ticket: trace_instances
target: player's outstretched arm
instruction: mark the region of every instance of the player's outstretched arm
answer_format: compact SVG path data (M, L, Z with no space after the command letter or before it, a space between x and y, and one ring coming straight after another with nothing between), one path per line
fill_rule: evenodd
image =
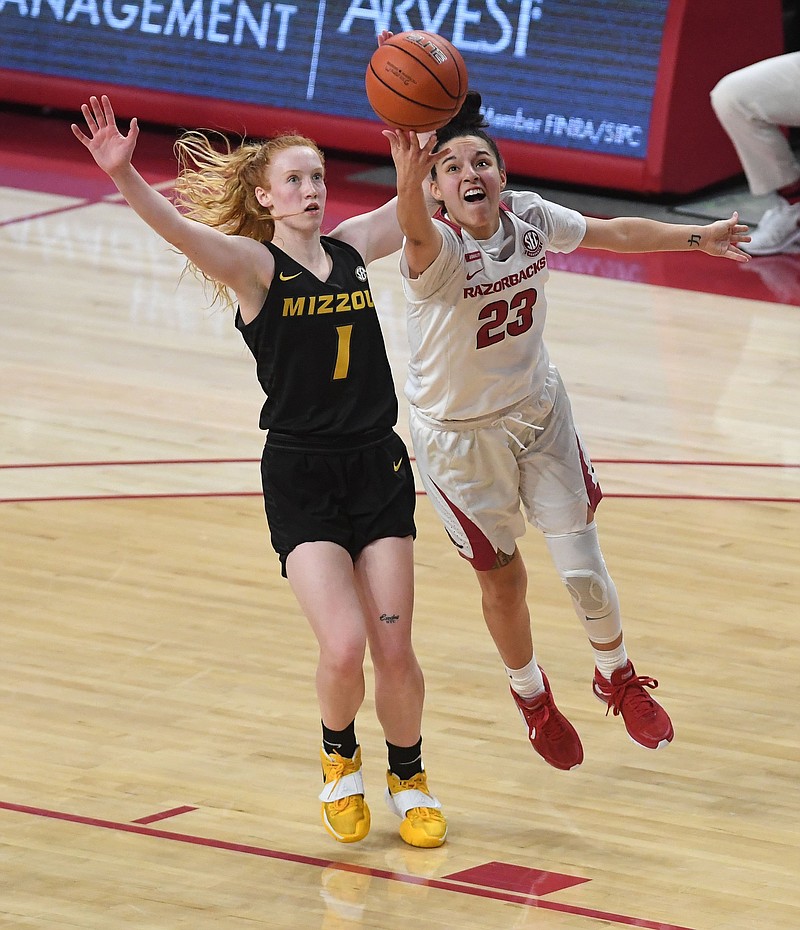
M421 275L435 260L441 249L441 234L432 221L429 205L426 201L423 188L436 161L449 153L449 149L445 148L433 154L432 150L436 143L435 133L421 146L416 133L396 129L383 131L383 135L388 139L397 174L397 218L406 241L404 253L411 275Z
M749 256L739 248L740 243L750 241L747 226L739 223L738 213L734 212L728 220L719 220L707 225L670 224L640 217L622 217L610 219L586 218L587 230L581 245L590 248L604 249L617 252L697 251L741 262L749 261Z
M228 235L183 216L171 202L150 186L133 166L132 158L139 132L138 122L134 116L126 135L119 131L110 99L104 94L100 99L94 96L81 108L89 135L74 123L71 127L73 134L85 146L101 169L106 172L134 211L158 234L182 253L208 276L233 289L241 297L251 291L263 290L264 281L256 282L256 267L272 260L268 251L252 240ZM264 278L264 269L259 267L260 277ZM267 268L268 277L271 281L271 271Z
M405 234L400 224L398 195L375 210L349 218L338 225L329 235L347 242L355 247L364 258L366 264L394 253L401 248ZM428 173L420 187L428 215L432 216L439 206L429 194ZM417 134L419 148L425 148L434 133Z

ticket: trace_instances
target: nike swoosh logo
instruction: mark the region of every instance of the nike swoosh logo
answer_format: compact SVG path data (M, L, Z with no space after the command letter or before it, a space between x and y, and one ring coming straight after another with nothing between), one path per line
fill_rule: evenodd
M464 550L464 545L457 542L445 527L445 532L446 532L450 540L455 547L460 550Z
M288 281L300 276L301 272L291 275L287 275L280 271L279 276L279 281Z
M466 280L470 280L472 278L476 275L480 273L483 269L479 269L467 275L466 276Z
M402 459L394 463L393 461L393 468L395 472L398 472L400 468L402 465Z

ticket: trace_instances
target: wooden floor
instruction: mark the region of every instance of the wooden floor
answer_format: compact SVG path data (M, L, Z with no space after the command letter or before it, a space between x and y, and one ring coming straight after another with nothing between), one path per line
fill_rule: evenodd
M386 752L369 697L358 721L374 829L361 845L337 846L319 823L318 712L313 686L315 645L268 544L258 483L260 393L250 359L227 313L207 310L198 283L178 280L182 262L110 198L92 204L32 187L0 188L0 592L4 632L0 652L0 928L62 930L286 928L292 930L400 930L421 925L445 930L580 930L623 926L671 930L795 930L800 924L800 731L797 714L800 438L797 407L800 312L797 307L555 271L550 286L549 348L571 391L576 415L607 495L599 514L604 554L621 593L628 647L640 672L655 676L676 728L674 744L655 754L634 745L591 695L592 655L536 532L524 537L537 651L562 706L582 734L587 761L571 774L550 769L530 750L480 614L476 582L443 535L424 496L418 506L416 646L426 675L425 762L451 823L447 845L431 852L404 847L381 797ZM403 377L405 337L395 258L370 271L399 385Z

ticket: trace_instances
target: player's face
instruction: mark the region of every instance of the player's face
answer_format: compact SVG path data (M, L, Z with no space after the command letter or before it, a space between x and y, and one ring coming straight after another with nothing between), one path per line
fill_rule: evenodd
M272 159L266 172L266 187L255 190L259 201L277 219L286 218L294 222L320 224L324 213L327 191L324 179L324 168L318 154L312 149L302 145L279 151Z
M447 145L451 152L436 163L436 179L432 183L432 195L444 204L449 217L476 238L482 239L490 237L498 228L500 194L505 185L506 177L489 145L482 138L471 136L453 138Z

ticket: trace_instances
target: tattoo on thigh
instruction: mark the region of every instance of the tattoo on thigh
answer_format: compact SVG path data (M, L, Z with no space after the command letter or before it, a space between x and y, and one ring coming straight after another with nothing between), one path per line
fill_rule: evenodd
M509 564L516 556L517 549L515 548L511 554L507 554L497 549L495 564L491 567L496 568L500 568Z
M380 615L379 619L380 621L388 624L392 624L396 623L399 619L399 615L393 614L394 615L384 614L386 613Z

